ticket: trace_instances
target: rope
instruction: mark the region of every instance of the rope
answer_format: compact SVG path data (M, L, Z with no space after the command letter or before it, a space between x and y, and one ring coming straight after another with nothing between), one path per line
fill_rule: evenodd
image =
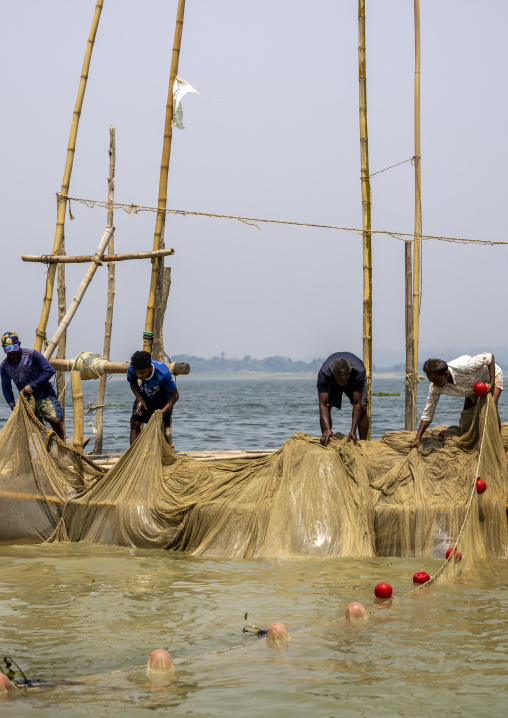
M162 212L169 214L187 216L198 216L238 221L261 229L258 223L289 225L351 232L363 237L364 234L375 235L388 235L400 241L415 241L416 233L407 233L390 230L371 230L366 233L363 229L339 226L262 218L250 218L239 216L200 212L186 210L168 209L162 210L158 208L133 204L115 203L109 203L105 201L77 198L65 196L58 193L59 197L81 203L90 208L96 207L107 209L111 204L114 208L124 210L128 215L144 212ZM464 244L472 244L494 246L508 245L508 241L480 240L481 239L435 235L423 235L418 235L422 241L432 239L440 241L452 242Z
M372 177L376 175L384 172L393 168L409 162L413 163L414 164L415 157L414 156L404 161L398 163L376 172L369 175L369 177Z
M82 381L91 380L108 376L104 369L104 365L108 360L98 354L84 351L79 354L75 358L70 360L70 367L69 371L79 371Z

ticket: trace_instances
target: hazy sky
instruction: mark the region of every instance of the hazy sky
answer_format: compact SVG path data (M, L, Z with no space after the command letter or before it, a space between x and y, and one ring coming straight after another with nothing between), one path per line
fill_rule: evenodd
M174 129L168 197L169 208L361 227L361 198L358 106L357 0L187 0L179 74L201 93L184 98L184 131ZM227 220L169 216L165 242L177 252L171 260L173 278L165 330L166 351L171 354L283 355L306 359L344 349L361 354L362 318L362 237L327 230L265 225L258 229ZM32 347L43 295L45 266L20 262L20 253L51 253L54 238L57 192L61 187L68 137L85 47L95 7L95 0L19 0L12 4L3 0L0 47L2 72L2 279L0 286L1 331L18 330L25 345ZM506 240L506 92L508 4L505 0L421 0L423 229L424 233ZM116 201L156 206L161 150L177 0L105 0L87 87L70 189L71 196L106 199L110 123L117 127ZM508 247L463 246L431 240L424 244L421 347L437 347L504 346ZM372 173L413 156L413 95L414 61L413 4L411 0L367 0L367 60L370 167ZM401 242L383 234L373 238L374 358L404 347L404 248ZM112 360L126 360L142 343L151 265L147 260L118 264ZM408 163L372 178L372 228L413 231L413 167ZM68 357L84 350L102 352L107 270L100 268L72 324L68 341ZM75 221L66 221L67 254L94 253L106 224L105 211L72 204ZM122 252L152 249L155 214L131 216L116 211L115 251ZM67 271L69 303L87 266L79 264ZM47 334L55 331L57 314L53 311Z

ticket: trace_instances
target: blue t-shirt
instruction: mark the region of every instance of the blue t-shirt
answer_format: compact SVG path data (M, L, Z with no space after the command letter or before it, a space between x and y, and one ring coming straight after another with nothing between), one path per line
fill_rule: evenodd
M153 370L152 374L149 378L142 380L138 378L131 364L127 372L127 379L130 384L138 384L140 391L144 400L162 406L167 402L170 397L170 392L177 387L168 368L164 363L154 360L152 362Z
M12 386L12 380L19 391L29 384L32 388L36 400L52 396L56 396L53 388L49 381L56 372L42 354L32 349L22 348L20 361L16 364L12 362L6 357L0 365L1 382L4 398L12 408L15 404Z

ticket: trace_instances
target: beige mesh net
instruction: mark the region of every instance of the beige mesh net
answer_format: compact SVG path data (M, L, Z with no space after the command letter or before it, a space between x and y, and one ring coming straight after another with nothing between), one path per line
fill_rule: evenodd
M37 420L28 401L22 398L0 433L0 498L1 504L0 543L23 543L44 541L52 534L61 516L66 501L92 485L104 473L102 469L61 441L52 433L51 442L46 449L47 432L44 425Z
M435 430L425 437L419 450L408 453L414 434L404 431L388 433L379 440L352 445L343 437L323 448L319 440L301 433L293 436L275 453L261 458L202 461L173 453L164 438L161 413L157 411L138 439L107 474L57 440L48 453L44 448L45 431L22 400L0 434L0 477L4 514L10 513L9 523L0 527L0 541L43 541L54 529L50 541L66 540L151 548L167 548L203 556L241 557L308 556L326 557L413 556L444 558L445 550L455 542L470 506L460 546L467 559L507 556L508 528L506 517L507 477L505 447L508 443L508 426L500 436L494 404L490 396L481 400L466 418L470 428L461 436L458 427L448 428L443 442ZM479 473L488 485L482 496L472 493L480 456Z

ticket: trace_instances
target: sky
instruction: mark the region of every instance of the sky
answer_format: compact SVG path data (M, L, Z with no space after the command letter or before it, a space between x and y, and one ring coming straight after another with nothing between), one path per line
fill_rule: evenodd
M200 91L183 99L185 130L174 129L168 192L168 208L361 228L361 195L358 94L358 25L356 0L255 0L187 0L178 75ZM223 219L168 216L165 243L176 250L170 261L172 282L164 333L167 353L210 357L223 351L230 357L281 355L307 360L339 351L362 352L362 237L338 231L278 225L255 227ZM44 293L45 265L22 263L20 253L44 254L52 251L56 217L56 193L61 188L69 132L84 54L95 5L94 0L21 0L3 3L0 42L3 111L1 117L1 238L0 329L19 331L23 345L32 347ZM505 221L507 144L505 140L508 4L502 0L425 0L421 3L422 205L423 233L506 241ZM156 206L177 0L105 0L94 50L78 136L70 196L97 199L107 198L109 124L117 126L116 201ZM422 352L504 347L507 247L471 246L427 240L424 245L420 348ZM414 156L413 123L414 42L413 3L409 0L366 0L368 128L371 174ZM392 363L404 359L404 244L386 234L373 237L373 363ZM142 343L151 266L147 260L118 263L111 360L124 362ZM408 163L372 177L372 228L412 233L414 218L414 168ZM68 331L68 357L85 350L102 353L106 299L106 267L97 273ZM106 224L105 211L72 203L73 221L65 220L67 254L94 254ZM115 211L115 252L151 250L155 214L130 215ZM83 265L67 266L67 295L69 304L87 268ZM56 305L47 328L50 337L56 329Z

